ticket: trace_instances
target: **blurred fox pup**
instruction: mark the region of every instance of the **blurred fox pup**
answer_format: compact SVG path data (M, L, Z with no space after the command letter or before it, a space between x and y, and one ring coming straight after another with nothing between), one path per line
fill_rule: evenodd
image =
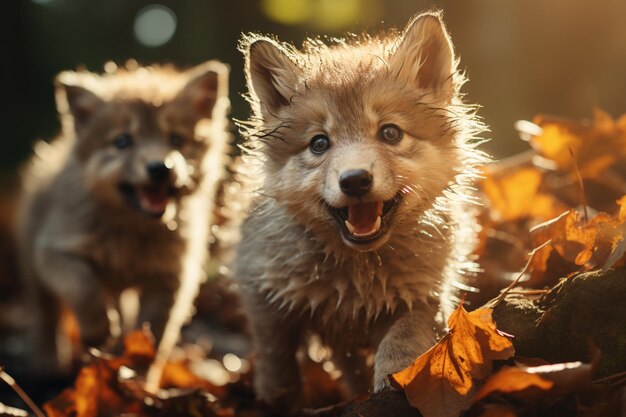
M135 286L140 292L139 324L147 320L158 339L163 329L179 283L191 274L202 273L207 245L211 207L216 185L223 175L227 145L228 68L222 63L210 61L186 71L179 71L169 66L121 68L102 75L86 72L63 72L56 79L57 106L62 122L62 133L50 144L40 142L25 174L19 233L22 267L34 315L35 359L64 367L71 358L56 340L61 306L69 307L77 318L82 346L99 346L109 337L111 323L108 316L118 308L120 292Z
M247 35L242 42L253 116L246 128L246 170L260 178L259 189L244 224L233 271L242 289L258 354L255 385L259 398L277 406L294 407L302 389L295 354L308 331L318 334L333 350L333 359L353 392L366 390L372 381L361 352L370 350L374 355L373 388L377 392L389 387L388 375L404 368L434 344L442 316L453 303L452 280L459 279L464 268L474 266L469 260L476 224L467 211L455 209L468 199L467 186L472 183L478 166L489 158L475 148L483 127L475 115L475 107L463 104L459 90L465 79L457 70L452 44L439 13L426 13L413 18L403 32L341 40L328 45L318 40L307 41L302 50L260 35Z

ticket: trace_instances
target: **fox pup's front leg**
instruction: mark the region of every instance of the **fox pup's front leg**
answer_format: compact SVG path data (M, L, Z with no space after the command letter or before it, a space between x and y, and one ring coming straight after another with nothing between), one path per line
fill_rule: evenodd
M244 291L244 300L247 306L249 313L251 329L257 353L255 375L255 388L258 399L263 401L283 411L295 411L299 403L301 391L301 382L296 357L296 353L301 341L302 327L298 322L284 314L279 314L272 305L268 305L267 299L261 294Z
M79 324L82 346L98 346L105 342L109 334L109 323L105 297L105 293L88 262L78 256L50 249L41 249L35 259L37 273L41 281L41 285L61 302L66 304L75 314Z
M174 277L159 279L158 285L154 282L152 286L145 286L140 289L140 307L137 324L142 325L149 322L150 329L156 340L160 340L163 335L164 330L173 305L178 286L178 281L175 276Z
M414 362L417 357L425 352L435 344L438 325L433 318L435 315L435 311L428 310L422 313L416 312L406 314L393 323L379 345L375 356L374 377L374 392L379 392L390 387L389 375L405 369Z

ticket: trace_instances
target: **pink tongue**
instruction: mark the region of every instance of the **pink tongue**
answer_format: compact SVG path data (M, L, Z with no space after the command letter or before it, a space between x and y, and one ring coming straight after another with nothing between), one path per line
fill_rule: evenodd
M382 214L383 202L379 201L380 202L372 202L352 204L348 206L348 222L354 227L356 234L364 234L369 232L374 228L377 218Z
M150 212L159 213L165 211L169 200L167 189L159 187L140 187L138 191L139 202L142 208L143 209Z

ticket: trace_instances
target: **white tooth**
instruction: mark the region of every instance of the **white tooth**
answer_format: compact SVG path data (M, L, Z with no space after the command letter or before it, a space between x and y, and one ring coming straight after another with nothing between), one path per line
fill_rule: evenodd
M381 216L378 216L376 220L375 224L373 228L373 232L376 232L380 229L381 225Z
M350 222L346 220L345 224L351 234L357 237L365 237L373 234L379 231L381 224L381 218L382 217L378 216L371 230L367 232L363 233L356 233L354 227Z

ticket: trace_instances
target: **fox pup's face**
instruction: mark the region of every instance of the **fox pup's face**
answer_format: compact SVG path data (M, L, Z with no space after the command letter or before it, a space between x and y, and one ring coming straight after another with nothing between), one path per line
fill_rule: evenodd
M169 207L174 208L179 199L194 191L206 173L203 164L211 147L218 144L212 143L211 126L216 101L226 94L225 86L227 73L223 65L211 61L187 72L151 68L146 68L110 75L99 76L88 73L62 73L58 79L59 111L70 119L69 128L75 130L77 140L73 152L83 171L83 177L94 197L111 206L128 207L150 217L161 218Z
M312 45L303 53L265 38L252 39L248 47L248 79L256 115L263 123L252 139L266 155L264 193L274 197L311 230L327 239L338 236L349 247L363 251L379 249L394 235L417 226L416 220L454 180L459 164L456 137L459 130L452 106L457 94L455 63L449 38L439 18L433 15L424 15L410 23L402 36L384 40L365 40L358 44L329 47Z

